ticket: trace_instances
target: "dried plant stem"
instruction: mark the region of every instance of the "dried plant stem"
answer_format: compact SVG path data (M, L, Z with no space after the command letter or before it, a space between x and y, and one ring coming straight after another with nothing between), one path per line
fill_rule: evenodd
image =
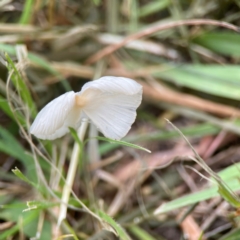
M104 48L91 56L86 60L86 64L92 64L112 53L134 40L148 36L160 31L173 28L187 25L192 26L205 25L209 25L221 27L229 29L234 31L239 32L239 30L238 26L233 25L226 22L209 19L188 19L186 20L180 20L172 22L164 23L159 24L142 30L136 33L130 35L125 38L120 42L116 44L110 45Z
M237 203L238 205L240 202L239 197L235 194L221 178L219 175L212 170L200 156L196 151L188 140L182 132L172 123L168 120L166 119L169 124L180 134L191 149L195 156L196 157L190 157L190 158L202 167L213 179L217 182L220 195L226 199L227 194L229 196L231 196L227 198L231 198L234 199ZM221 189L222 189L227 192L223 195L220 193ZM197 171L195 169L195 172L199 173L201 177L206 178L206 177ZM234 203L228 200L227 200L229 203L233 205ZM238 207L239 205L238 206L236 205L235 207Z
M68 201L69 201L70 194L73 184L74 179L76 174L78 162L79 161L80 149L81 151L79 144L76 142L75 142L71 158L70 163L69 169L67 174L67 178L63 189L62 200L61 198L62 202L60 208L59 216L58 221L58 227L60 226L62 221L66 218ZM83 119L82 123L78 131L78 136L81 142L82 141L83 141L86 131L88 125L88 121L85 119Z

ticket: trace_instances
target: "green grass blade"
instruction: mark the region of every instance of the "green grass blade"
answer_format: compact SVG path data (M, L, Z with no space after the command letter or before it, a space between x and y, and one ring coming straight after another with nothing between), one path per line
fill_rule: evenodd
M240 202L238 196L231 192L229 188L223 184L220 184L219 187L218 191L221 196L234 207L237 208L239 208L240 206ZM221 171L218 175L220 176L222 180L227 182L231 179L237 179L239 178L240 170L240 163L238 163L230 166Z
M138 226L131 226L130 228L129 226L129 231L140 240L155 240L157 239L153 237L148 233L144 230ZM159 236L158 235L158 240L165 240Z
M122 227L117 223L108 215L105 213L101 211L98 211L99 218L100 216L101 218L101 219L112 227L115 231L121 240L131 240L131 239ZM108 228L106 228L106 230L111 230Z
M7 53L12 55L16 55L16 50L14 46L8 44L0 43L0 50L4 52L8 52Z
M0 126L0 151L1 151L19 160L23 163L25 167L27 167L31 166L31 163L33 163L33 158L29 155L27 154L25 150L14 137L8 130Z
M8 68L9 72L13 72L11 76L11 79L14 85L18 91L23 101L28 107L32 116L35 117L37 113L36 107L34 102L32 98L28 88L21 76L12 60L11 59L8 55L9 54L5 54L6 58L8 62Z
M14 170L13 168L12 171L16 177L17 177L23 181L27 183L33 187L44 196L44 195L48 193L46 188L43 186L39 184L35 184L37 183L33 182L37 180L33 179L35 180L30 180L26 175L26 174L24 175L16 166ZM29 201L29 206L27 207L31 208L31 204L35 202L33 201ZM35 207L40 207L39 203L40 202L36 202ZM47 204L46 202L45 207L50 205L48 203ZM40 206L43 208L43 205ZM36 204L38 203L38 205ZM36 179L36 176L35 177Z
M69 128L70 132L75 141L77 142L81 150L81 153L83 148L83 143L81 142L75 129L74 129L70 127Z
M19 112L15 112L15 116L12 112L7 100L1 96L0 97L0 109L9 117L13 120L15 121L16 120L15 117L17 117L18 121L22 124L20 125L25 125L25 119Z
M157 214L159 214L171 211L178 208L183 207L203 201L220 195L220 193L221 193L226 200L234 206L239 206L239 202L232 198L232 193L230 197L229 194L229 190L233 192L236 191L240 190L239 174L240 172L240 164L235 164L231 166L230 166L222 171L221 171L217 174L221 177L222 181L226 182L228 187L227 191L220 188L220 192L219 193L219 185L215 184L208 188L201 191L184 196L181 197L169 202L162 205L154 212Z
M240 207L240 202L237 197L235 197L229 189L224 185L219 185L218 187L218 191L221 196L229 203L233 206L233 207L238 208Z
M141 141L143 141L166 140L174 138L178 138L180 137L178 132L174 130L169 131L163 130L164 131L159 131L142 135L139 135L127 137L124 139L128 142ZM202 137L208 135L217 134L220 130L221 129L217 127L207 123L203 123L205 124L199 124L194 126L186 127L180 129L183 134L187 136L196 137ZM121 145L117 144L113 144L106 143L102 144L101 143L99 150L101 154L105 154L119 147Z
M222 66L218 65L198 65L192 64L194 65L171 66L173 67L167 66L169 67L164 70L152 73L155 77L159 77L164 79L166 81L172 82L177 84L183 86L199 91L207 93L213 95L232 99L236 100L240 100L240 69L238 65L226 65ZM229 77L229 73L231 73L231 77Z
M231 179L238 178L240 173L240 163L235 163L237 164L233 164L222 170L217 174L224 180L228 180Z
M201 35L193 39L193 42L198 44L215 52L227 56L239 57L240 55L240 50L239 45L240 39L240 35L238 34L227 32L212 32L214 33L209 32Z
M145 17L149 15L153 14L162 10L168 7L171 3L171 1L167 0L160 0L162 1L155 0L157 1L152 1L146 4L139 9L139 17Z
M49 62L43 58L35 54L29 53L28 52L28 56L29 60L30 60L36 64L42 67L51 73L55 76L59 78L61 81L61 83L66 91L71 91L72 89L70 85L60 73L53 68L51 66Z
M224 236L218 239L221 240L236 240L240 239L240 229L238 228L233 230L229 233L228 233Z
M0 234L0 240L2 239L3 240L8 239L12 236L16 234L20 229L23 230L24 234L29 237L28 239L35 237L38 227L38 219L40 215L40 211L38 209L34 209L30 211L23 212L24 208L27 205L20 202L13 202L7 206L5 205L4 204L3 209L1 212L1 219L5 219L7 221L16 222L16 224L11 228L1 233ZM51 225L49 221L45 219L39 240L51 239ZM49 206L45 206L46 209Z
M30 224L38 217L39 213L38 211L30 211L26 213L22 213L22 210L20 209L12 209L14 210L10 212L8 208L8 211L2 212L1 214L1 218L6 219L7 219L10 221L18 221L18 220L21 215L22 220L21 223L15 225L11 228L7 230L2 233L0 233L0 240L4 240L8 239L19 231L19 229L23 227L24 228L29 224Z
M28 177L29 178L34 181L36 180L36 176L35 169L34 160L31 155L27 154L27 152L25 150L14 137L8 130L0 126L0 151L9 155L20 161L24 166L26 170L26 173L25 173Z
M118 146L120 145L129 147L145 151L149 153L151 153L151 151L147 149L137 145L127 142L118 140L114 140L109 138L101 137L97 137L95 138L102 141L106 141L112 144L117 144Z
M103 0L92 0L95 5L97 6L101 5L102 1Z
M34 63L42 67L51 73L53 73L55 75L59 74L55 69L51 68L50 63L42 57L39 56L30 52L28 52L28 56L29 60L30 60ZM16 55L16 50L14 46L7 44L0 43L0 50L9 53L7 54Z
M30 22L32 14L33 14L33 9L34 11L33 6L34 0L26 0L24 6L23 13L22 11L21 17L19 23L22 24L28 24Z
M37 189L39 188L38 185L28 179L16 166L14 170L13 168L12 171L18 178L27 183L31 185Z
M52 68L50 63L47 60L42 57L37 55L30 52L28 52L28 59L33 63L41 67L47 71L60 79L61 79L61 83L66 91L70 91L71 90L71 86L70 85L59 72ZM7 44L0 43L0 50L9 53L7 54L16 55L16 50L14 46Z
M191 194L175 199L174 200L164 204L159 207L155 212L156 215L168 212L179 208L194 204L211 198L219 195L218 192L218 186L207 189Z

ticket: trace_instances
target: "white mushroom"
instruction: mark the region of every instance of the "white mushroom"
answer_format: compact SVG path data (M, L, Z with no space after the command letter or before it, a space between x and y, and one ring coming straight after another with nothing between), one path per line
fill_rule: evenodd
M107 76L94 81L88 82L83 86L81 91L76 93L72 91L66 93L53 100L42 109L37 116L30 129L30 133L41 139L48 139L50 140L58 138L69 132L69 127L78 129L80 125L82 116L86 115L97 127L103 134L106 137L119 140L124 137L130 129L136 117L136 108L140 105L142 98L142 86L135 81L127 78Z

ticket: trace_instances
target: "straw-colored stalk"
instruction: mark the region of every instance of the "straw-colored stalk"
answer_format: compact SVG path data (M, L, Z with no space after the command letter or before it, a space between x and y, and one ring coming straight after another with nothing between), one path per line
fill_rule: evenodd
M59 215L58 222L58 226L59 228L62 222L66 217L67 213L67 207L71 191L75 177L77 169L80 153L81 150L79 144L76 142L75 141L70 163L70 165L68 170L67 177L63 190L63 192L61 202ZM83 119L80 127L79 128L77 133L78 133L79 140L82 142L84 138L88 124L88 123L87 119Z

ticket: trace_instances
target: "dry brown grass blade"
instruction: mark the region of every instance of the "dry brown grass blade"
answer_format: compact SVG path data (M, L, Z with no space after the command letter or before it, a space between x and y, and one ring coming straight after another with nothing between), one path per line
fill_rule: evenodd
M14 225L16 223L12 222L9 221L7 222L0 223L0 231L4 231L4 230L8 229Z
M127 48L132 49L144 52L147 52L156 55L161 55L167 58L172 59L179 59L180 57L178 53L175 49L171 48L168 47L160 43L156 43L152 41L144 40L134 40L124 46ZM106 33L104 34L97 34L96 38L101 44L108 45L115 44L119 44L124 40L123 36Z
M124 156L122 155L124 155L122 151L118 151L109 157L98 162L94 162L89 164L88 167L90 171L93 171L99 168L102 168L119 160Z
M199 155L203 157L203 159L205 159L204 155L205 153L208 149L210 145L214 140L214 136L212 135L209 135L202 137L199 142Z
M27 33L38 32L39 30L40 29L36 27L31 25L12 24L0 24L0 32L9 33Z
M121 182L112 174L106 171L99 169L95 171L95 175L100 179L117 188L121 188L122 186Z
M142 81L138 81L143 87L143 93L145 98L156 101L162 101L179 105L207 112L223 117L240 117L240 110L233 107L227 106L219 103L215 103L195 96L174 91L170 89L165 86L158 84L157 87L153 87ZM68 63L61 63L53 62L51 66L65 76L77 76L89 78L92 78L93 74L93 70L91 67L83 66L78 64ZM131 73L123 69L110 69L105 72L105 74L118 76L119 75L127 77L135 77L132 75L138 75L138 73ZM44 84L51 84L59 81L59 79L55 78L53 79L48 79L44 81Z
M240 110L239 110L235 108L218 103L216 103L206 100L187 94L181 93L171 90L170 89L166 87L161 85L161 91L159 88L155 88L145 83L146 82L139 81L140 83L143 87L143 92L145 97L151 100L160 101L162 101L195 109L207 112L223 117L240 117Z
M75 76L92 79L94 75L94 69L90 67L84 66L71 62L66 62L62 63L58 62L53 62L52 64L51 62L51 67L55 69L56 71L60 73L64 76L66 77L71 76ZM45 79L43 82L45 84L53 84L62 80L58 77L54 76L53 77Z
M229 203L228 203L224 201L220 203L216 208L216 209L213 210L211 209L212 214L210 215L206 218L201 226L201 228L204 232L205 231L213 224L217 217L221 216L221 215L225 216L226 213L230 207Z
M143 94L146 98L157 101L164 101L170 103L187 107L207 112L223 117L240 117L240 110L235 108L203 99L195 96L174 91L161 84L161 85L150 76L149 71L151 72L156 67L150 67L147 71L143 70L142 75L148 79L152 86L142 81L138 81L143 87ZM125 70L125 68L120 64L117 71L121 72L122 76L130 77L137 76L140 72L131 73ZM113 55L116 62L119 62L115 55Z
M237 136L235 134L227 132L224 130L223 130L216 136L208 146L208 147L204 153L202 157L204 158L202 159L207 159L213 155L216 151L222 147L227 145L233 141L236 140Z
M119 190L115 196L108 209L107 213L111 216L115 216L121 209L129 200L130 195L131 195L135 188L135 180L133 179L126 184L120 189Z
M220 165L225 161L233 163L239 161L240 151L238 144L237 146L232 146L225 150L218 153L214 156L208 159L207 161L208 165L212 167Z
M142 163L141 160L137 159L129 161L129 163L124 165L120 168L117 169L113 174L119 181L124 182L128 181L129 179L134 178L138 175L140 171L148 171L148 175L155 169L163 168L168 166L174 161L176 157L181 156L193 156L192 152L191 151L188 147L184 147L180 149L179 149L167 151L165 151L153 153L145 158Z
M188 215L180 224L181 227L183 231L185 236L186 236L188 240L196 240L200 239L200 237L202 233L202 231L194 219L191 215ZM206 238L201 238L204 239Z
M193 155L192 151L186 147L176 148L175 150L159 152L152 154L145 159L141 160L139 159L131 160L128 164L124 164L122 167L118 169L112 174L118 181L123 183L123 187L119 190L111 204L108 210L108 214L112 216L116 215L121 209L127 201L135 188L147 179L152 173L155 169L164 168L170 165L172 162L180 160L181 161L185 159L183 157L179 158L177 157L182 155L188 156ZM188 157L185 158L188 159Z
M55 51L58 51L73 45L78 43L84 36L92 34L97 30L97 27L93 25L89 24L90 25L80 26L76 26L68 30L66 33L62 34L52 42L52 46Z
M192 19L190 20L182 20L168 23L164 23L145 29L133 34L128 36L122 40L122 41L117 44L110 45L91 56L86 60L86 64L92 64L104 57L112 53L130 42L134 40L136 40L146 36L152 35L152 34L160 31L177 27L185 25L195 26L202 25L210 25L222 27L230 29L234 31L239 31L239 27L236 26L232 24L230 24L226 22L208 19Z

